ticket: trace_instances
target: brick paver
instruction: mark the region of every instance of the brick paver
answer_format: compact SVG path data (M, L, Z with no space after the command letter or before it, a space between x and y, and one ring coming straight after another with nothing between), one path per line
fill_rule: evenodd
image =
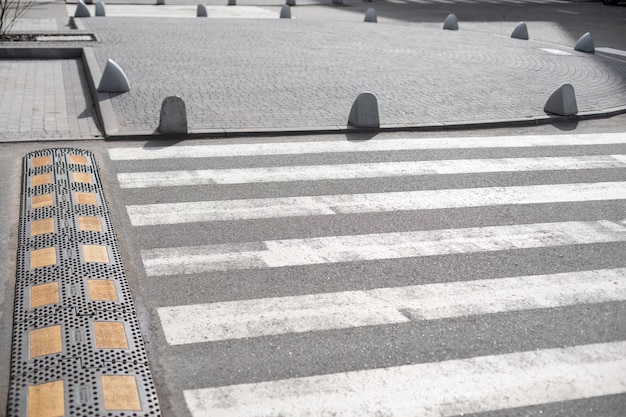
M95 110L87 89L82 63L77 60L0 60L0 141L91 138L101 136L96 124Z
M343 21L119 18L84 19L85 24L100 35L102 42L95 50L101 69L110 57L124 69L131 83L131 91L111 98L123 133L152 132L157 128L160 103L167 95L179 95L187 102L190 129L283 128L345 126L352 102L360 92L371 91L378 96L382 125L413 125L425 123L463 122L541 116L548 96L562 83L571 83L576 90L580 112L626 105L626 64L596 55L575 52L571 48L470 32L437 30L419 25L394 25ZM556 55L548 49L559 49L568 55Z

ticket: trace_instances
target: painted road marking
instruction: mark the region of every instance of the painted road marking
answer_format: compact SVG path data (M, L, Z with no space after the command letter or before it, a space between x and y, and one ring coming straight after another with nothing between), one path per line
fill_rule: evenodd
M421 231L339 236L278 240L259 242L265 248L260 250L247 250L253 243L170 248L142 249L141 254L147 276L157 276L200 273L210 271L223 271L234 269L268 268L417 257L559 246L626 241L626 228L620 224L602 220L585 222L564 222Z
M167 340L170 345L176 345L285 334L399 323L544 308L552 308L584 304L626 300L626 268L599 270L445 283L286 297L245 300L158 308L159 317Z
M379 410L386 416L408 416L435 417L450 416L602 396L626 393L626 342L614 342L472 358L307 377L184 391L186 401L193 417L223 416L256 417L286 415L293 417L336 415L357 417L371 414L371 410Z
M626 133L605 133L603 134L580 134L545 136L518 136L459 138L405 139L396 139L374 140L359 142L337 141L301 142L288 142L244 144L207 145L152 147L135 147L113 148L109 149L110 160L138 160L227 157L246 156L307 154L355 152L371 152L434 149L469 149L492 148L515 148L621 144L626 143Z
M414 161L406 162L371 163L336 165L298 166L235 169L125 173L118 173L118 181L121 188L137 188L218 184L235 184L275 182L315 181L333 179L350 179L434 175L486 173L536 171L572 170L614 168L626 168L626 161L617 156L605 155L599 156L552 157L487 159Z
M293 197L240 200L209 201L126 206L132 226L160 225L210 221L216 221L344 214L386 212L404 210L425 210L489 206L611 200L626 200L626 182L605 182L607 183L545 185L434 190L381 193Z

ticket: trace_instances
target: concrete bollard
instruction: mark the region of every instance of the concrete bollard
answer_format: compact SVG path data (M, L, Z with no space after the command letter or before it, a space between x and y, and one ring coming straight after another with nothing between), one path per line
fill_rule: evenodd
M156 3L156 5L165 5L165 0L157 0Z
M520 22L515 28L511 34L511 38L526 40L530 39L529 38L527 26L525 22Z
M208 17L206 6L202 4L199 4L197 7L197 17Z
M286 0L286 5L291 6L296 6L296 0Z
M95 5L95 16L98 16L103 17L106 15L105 12L105 6L104 2L98 1Z
M283 19L291 19L291 13L290 6L288 5L283 5L280 12L280 18Z
M556 90L552 94L547 101L544 107L544 111L550 113L564 116L575 115L578 111L574 88L571 84L563 84Z
M109 59L106 65L97 90L99 92L107 92L111 93L128 92L130 87L128 79L121 67L111 59Z
M375 9L373 8L368 8L365 15L364 22L377 22L377 14Z
M445 20L444 22L443 29L446 30L458 30L458 20L456 15L454 14L449 14Z
M332 4L338 5L342 5L344 4L343 0L332 0Z
M354 102L351 109L348 120L348 124L358 128L379 128L380 126L377 98L373 93L367 92L359 94L359 95Z
M74 14L74 17L79 18L87 17L91 17L91 16L90 12L85 3L81 0L79 0Z
M228 0L227 5L230 6L235 6L236 4L236 0Z
M585 52L590 53L594 53L595 49L593 39L590 33L588 32L587 32L578 40L574 48L577 51Z
M188 132L187 127L187 120L185 103L179 96L169 96L163 100L161 108L160 119L158 131L163 134L172 134L181 133L185 134Z

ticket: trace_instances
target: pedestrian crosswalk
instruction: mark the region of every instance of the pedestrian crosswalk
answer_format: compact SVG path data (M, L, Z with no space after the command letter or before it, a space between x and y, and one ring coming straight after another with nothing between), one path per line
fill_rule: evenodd
M170 146L112 146L109 150L130 225L138 236L144 236L136 256L143 269L140 286L171 290L151 306L166 344L188 361L212 374L195 378L172 371L170 391L186 406L175 415L206 416L454 416L485 412L508 416L508 410L626 394L626 328L610 325L610 316L626 310L626 133L529 136L373 139L368 141L322 140L261 140L250 143L183 143ZM458 320L484 320L483 331L464 336L467 347L458 345L415 356L410 353L432 346L432 337L451 338ZM503 340L498 319L513 323L518 316L532 332L522 339ZM349 366L336 362L330 344L348 352ZM198 290L184 302L175 294L184 293L188 283ZM229 357L227 369L206 365ZM269 350L291 345L286 354L269 354ZM165 356L160 363L181 363ZM561 328L556 334L541 327Z

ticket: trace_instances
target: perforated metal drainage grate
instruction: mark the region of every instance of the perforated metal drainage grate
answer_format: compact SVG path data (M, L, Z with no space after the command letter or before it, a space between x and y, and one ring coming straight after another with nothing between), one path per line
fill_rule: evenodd
M30 153L24 157L18 254L17 260L15 305L8 415L34 417L85 416L160 416L159 405L139 327L94 157L90 152L76 149L50 149Z

